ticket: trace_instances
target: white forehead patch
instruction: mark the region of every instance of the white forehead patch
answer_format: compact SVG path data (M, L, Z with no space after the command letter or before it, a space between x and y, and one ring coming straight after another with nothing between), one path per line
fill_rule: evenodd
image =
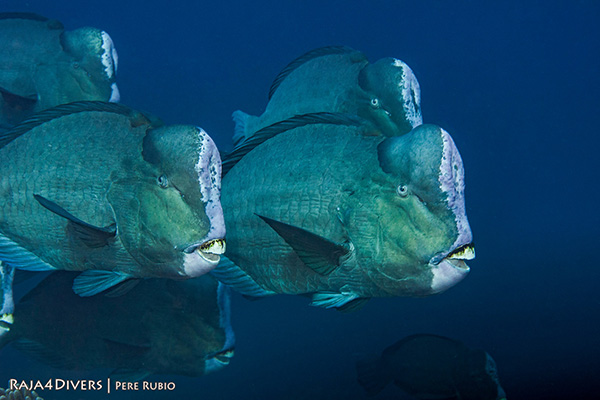
M118 67L118 55L116 49L112 40L108 33L103 30L101 34L102 38L102 46L103 52L101 56L101 61L105 68L105 73L108 79L112 79L116 75Z
M440 188L446 194L448 207L454 213L458 234L458 236L452 248L456 248L472 241L472 233L467 219L466 212L464 194L465 183L464 182L464 170L462 160L460 155L451 136L445 130L440 128L441 135L443 143L443 152L439 175Z
M203 202L206 203L206 214L210 222L210 230L205 240L211 240L225 237L225 226L222 207L220 202L221 184L221 161L219 152L214 142L206 132L202 128L196 127L200 141L198 161L195 167L198 177Z
M420 96L420 86L411 68L404 62L398 59L394 59L393 64L394 67L402 68L402 78L399 84L402 95L403 107L406 117L413 128L423 123L420 104L421 99Z

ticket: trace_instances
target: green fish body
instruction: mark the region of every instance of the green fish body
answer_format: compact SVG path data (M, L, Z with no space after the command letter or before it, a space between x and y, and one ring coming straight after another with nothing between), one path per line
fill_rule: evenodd
M116 81L118 57L113 41L107 33L99 29L86 27L67 32L59 21L28 13L0 13L0 103L0 130L8 129L36 112L62 104L76 101L91 100L118 102L120 97Z
M112 297L101 295L84 298L75 295L70 288L73 283L74 273L59 271L46 278L20 300L16 306L15 321L10 331L0 340L0 347L10 342L18 349L43 362L57 368L83 370L99 368L109 368L114 370L112 378L126 380L136 380L151 374L173 374L191 376L200 376L226 366L233 355L235 337L231 327L228 289L209 276L181 281L162 279L145 279L121 297Z
M322 112L356 115L378 126L381 133L387 136L397 136L408 132L422 122L419 84L411 68L399 59L385 58L371 64L363 53L345 46L334 46L315 49L297 58L284 68L274 81L270 89L269 100L264 113L260 116L251 116L237 110L234 115L237 124L234 142L249 138L255 132L274 123L299 115Z
M85 272L76 282L76 292L85 295L91 295L132 277L151 277L182 278L200 276L215 267L223 250L225 233L220 202L220 157L212 140L202 129L191 126L155 126L143 115L118 104L97 102L83 102L64 105L43 112L0 137L0 225L0 261L11 267L29 270L43 270L56 269Z
M464 210L462 163L450 135L435 125L422 125L400 137L373 136L371 125L310 124L289 130L267 140L244 156L223 178L223 205L228 236L228 263L222 262L215 274L248 295L312 293L314 305L338 307L356 300L384 296L423 296L443 291L460 281L469 270L463 260L471 258L471 233Z
M385 58L371 64L358 51L337 47L314 50L294 61L277 77L271 89L269 102L263 115L254 117L234 112L236 149L223 158L223 205L228 233L228 253L213 274L246 295L263 296L278 293L313 295L312 305L352 310L372 297L393 296L423 296L444 291L464 278L469 270L464 261L474 258L471 231L466 217L464 201L464 172L461 157L450 135L436 125L422 125L419 85L409 67L397 59Z

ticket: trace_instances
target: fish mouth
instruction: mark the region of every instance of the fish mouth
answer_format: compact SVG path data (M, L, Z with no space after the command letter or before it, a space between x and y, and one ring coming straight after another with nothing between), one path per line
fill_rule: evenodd
M220 370L228 365L229 365L230 361L234 354L234 350L233 346L223 350L219 352L213 354L205 359L205 373L208 373Z
M0 317L0 337L11 329L13 322L14 324L14 319L12 314L6 313L8 314L2 314Z
M225 366L229 364L234 355L234 347L233 347L226 349L219 352L211 356L210 358L215 361L219 364Z
M434 257L430 263L433 274L430 287L430 294L439 293L444 291L455 285L467 276L470 270L465 261L475 259L475 252L473 243L469 243L458 247L448 253L443 253Z
M218 263L220 260L220 256L225 253L226 247L226 241L222 238L207 241L200 244L196 244L189 246L183 250L186 254L191 254L195 252L203 259L211 263Z
M438 264L445 261L449 264L458 269L468 271L471 269L468 266L465 261L473 260L475 257L475 249L473 243L469 243L458 247L454 250L449 253L444 257L436 264Z

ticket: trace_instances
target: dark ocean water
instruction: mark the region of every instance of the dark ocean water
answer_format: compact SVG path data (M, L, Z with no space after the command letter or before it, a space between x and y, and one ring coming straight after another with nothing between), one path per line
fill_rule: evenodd
M410 65L420 82L424 122L438 124L451 133L465 162L467 211L478 251L467 279L445 293L427 298L373 299L360 312L346 314L309 307L305 297L277 296L252 303L235 294L232 320L237 337L236 354L231 364L220 372L200 378L157 376L155 380L176 382L175 392L110 393L109 399L360 399L366 396L356 381L354 363L358 358L377 353L404 336L415 333L437 333L489 351L497 362L500 379L509 399L600 399L600 270L597 259L600 248L600 132L600 1L385 1L381 0L246 2L103 1L97 2L0 0L0 11L31 11L62 21L68 30L88 25L109 31L119 53L118 83L124 104L152 112L167 122L201 125L224 151L230 149L233 126L230 116L236 108L255 115L263 112L270 82L289 61L313 48L340 43L364 52L372 62L383 57L398 57ZM108 371L68 372L42 366L8 347L0 350L0 386L6 386L8 379L105 379ZM44 399L107 399L105 392L44 391ZM405 398L397 388L389 385L376 399Z

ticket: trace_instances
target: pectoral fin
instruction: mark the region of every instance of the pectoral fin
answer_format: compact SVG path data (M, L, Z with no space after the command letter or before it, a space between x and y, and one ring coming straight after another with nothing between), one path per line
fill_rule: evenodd
M106 227L98 227L87 223L79 219L55 203L39 195L34 194L34 198L45 208L54 213L68 220L74 234L86 245L91 248L98 248L108 245L109 240L116 236L116 225L112 224Z
M92 296L110 288L126 280L131 278L129 275L117 272L100 270L89 270L82 273L74 279L73 286L73 291L81 297L87 297Z
M264 221L280 236L284 239L287 244L291 246L300 259L310 268L321 275L328 275L338 267L342 262L342 258L348 254L350 250L346 245L336 243L306 230L256 214L259 217Z
M347 313L356 311L362 308L369 298L359 297L358 295L351 293L322 292L313 293L311 305L314 306L326 308L335 308L339 311Z
M275 294L275 293L262 287L244 271L225 256L221 256L220 262L216 268L209 273L223 284L231 287L245 296L248 296L254 298L259 298Z
M140 283L141 279L129 279L119 284L111 290L106 293L105 292L105 296L109 298L114 298L122 296L128 293Z

